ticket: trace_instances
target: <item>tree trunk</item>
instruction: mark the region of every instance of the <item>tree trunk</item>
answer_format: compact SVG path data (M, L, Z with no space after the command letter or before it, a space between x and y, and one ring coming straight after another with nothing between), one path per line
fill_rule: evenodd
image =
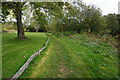
M78 34L79 34L81 30L79 29L77 29Z
M17 37L23 39L25 38L23 24L22 26L21 13L21 2L17 2L16 12L17 16L16 14L17 18L17 21L18 33Z

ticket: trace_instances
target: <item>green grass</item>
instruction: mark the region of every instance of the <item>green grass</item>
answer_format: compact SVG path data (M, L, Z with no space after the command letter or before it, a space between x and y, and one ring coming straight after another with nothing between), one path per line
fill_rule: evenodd
M41 49L44 45L47 39L47 36L43 33L38 33L26 32L25 34L27 37L28 38L24 40L18 39L16 38L17 34L15 33L3 33L2 36L2 78L11 78L19 69L27 60L32 54L38 51L38 49Z
M62 35L58 36L50 35L50 41L48 44L47 48L44 50L43 51L40 56L35 57L23 74L19 77L22 78L118 78L118 61L117 48L111 47L113 46L109 43L103 43L101 39L95 38L91 39L89 36L81 34L77 34L66 37ZM44 33L32 33L28 32L26 33L27 39L24 40L16 39L16 33L3 33L2 37L3 35L2 42L3 40L2 47L2 77L5 78L11 78L19 69L26 61L31 55L43 47L46 41L47 37Z
M50 35L50 40L49 44L46 49L42 52L41 58L38 58L41 56L36 57L29 66L26 70L20 77L21 78L118 78L118 60L117 49L112 47L110 43L103 43L102 40L96 38L92 41L89 39L91 39L90 37L85 35L76 34L68 37L66 37L61 35L59 38L52 35Z

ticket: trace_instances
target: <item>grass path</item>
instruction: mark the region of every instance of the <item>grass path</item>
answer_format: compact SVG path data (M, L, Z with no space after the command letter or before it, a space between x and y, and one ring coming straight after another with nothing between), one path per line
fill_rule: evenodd
M75 38L76 40L68 38L69 37L56 38L55 36L51 35L50 37L50 41L48 47L48 49L41 54L44 54L43 58L37 59L34 62L35 62L35 66L33 62L33 65L32 70L26 70L26 72L20 77L31 78L117 78L118 76L118 68L116 62L118 61L117 59L117 55L107 52L104 51L111 51L109 47L108 49L104 47L105 48L100 47L102 48L95 49L94 47L87 47L92 45L91 44L87 46L85 45L83 45L83 40L81 45L81 42ZM96 54L95 51L99 49L103 51L101 54ZM105 49L107 50L104 50Z
M66 57L68 56L64 55L64 48L63 50L64 46L60 43L60 41L56 39L56 38L52 36L50 39L51 41L50 45L47 52L44 53L48 54L43 58L42 62L41 60L40 62L35 68L33 71L35 71L31 74L31 78L35 77L39 78L43 77L41 78L48 78L46 77L51 78L55 78L59 77L63 78L68 75L69 72L66 65L64 64L66 64L65 60L65 56Z

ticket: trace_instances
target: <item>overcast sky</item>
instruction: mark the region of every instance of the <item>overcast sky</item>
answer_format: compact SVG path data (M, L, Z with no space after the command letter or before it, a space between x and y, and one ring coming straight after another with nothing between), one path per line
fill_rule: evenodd
M100 8L102 10L102 14L105 15L109 13L114 13L118 14L118 3L120 0L81 0L87 4L93 4Z

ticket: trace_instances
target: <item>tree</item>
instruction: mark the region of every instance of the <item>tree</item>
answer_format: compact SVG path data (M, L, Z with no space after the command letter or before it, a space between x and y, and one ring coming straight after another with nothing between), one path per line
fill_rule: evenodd
M48 3L44 2L36 2L38 3L31 2L30 4L32 5L34 9L33 11L33 15L35 22L36 20L38 25L39 24L41 30L46 31L46 29L50 29L50 25L49 27L48 25L47 27L48 23L52 22L53 17L55 19L56 17L56 21L57 20L63 16L62 13L63 2L46 2ZM51 27L52 29L53 27L54 26Z
M19 2L17 2L17 6L16 11L17 21L18 33L18 38L25 38L24 33L24 29L22 24L21 15L22 15L21 12L21 3Z
M45 27L46 29L46 26L44 25L48 25L47 17L46 13L45 13L41 11L40 10L40 9L35 10L37 9L35 9L33 13L33 17L35 21L35 25L36 31L41 30L42 31L46 31Z
M22 8L25 3L26 2L3 2L2 5L2 10L3 16L1 16L5 19L8 14L9 16L9 10L12 10L14 13L16 17L17 22L18 36L16 37L21 38L23 38L21 39L25 38L24 32L24 28L23 27L21 17L22 19L21 15L22 17L22 11L21 13L22 9ZM54 2L46 2L48 3L44 2L31 2L30 4L34 5L33 6L33 10L37 11L35 10L39 9L39 11L41 7L42 8L44 9L46 13L49 13L49 15L57 16L60 17L61 16L59 12L61 9L63 5L63 2L56 2L58 3ZM43 17L43 14L41 13L36 14L40 16L37 16L40 18L36 19L39 23L40 25L44 25L42 24L46 25L47 21L46 23L46 20L45 20L46 16ZM41 18L42 20L40 20ZM42 21L43 19L44 21Z
M29 24L33 22L33 17L31 17L32 13L32 7L29 3L28 1L22 8L22 14L23 12L22 16L23 24L23 28L25 28L25 29L29 27L27 26L31 25Z
M25 3L17 2L2 2L2 10L3 18L5 19L8 14L9 16L10 11L9 13L9 10L13 10L14 13L16 17L17 23L17 27L18 33L17 37L22 39L26 38L24 34L24 31L21 18L22 18L21 15L22 17L22 12L21 14L22 8Z
M120 14L117 15L118 25L118 32L116 33L120 34Z
M110 31L110 34L116 34L118 31L118 25L117 16L114 14L108 14L106 18L107 22L107 27Z
M80 33L82 31L86 31L91 30L89 31L97 33L100 32L105 28L106 24L105 18L103 16L102 18L101 11L100 9L95 7L94 5L90 5L88 6L83 3L81 2L83 1L78 1L80 2L76 2L70 3L66 2L64 5L64 7L62 11L64 16L58 19L56 24L57 24L57 29L55 30L60 31L68 31Z

